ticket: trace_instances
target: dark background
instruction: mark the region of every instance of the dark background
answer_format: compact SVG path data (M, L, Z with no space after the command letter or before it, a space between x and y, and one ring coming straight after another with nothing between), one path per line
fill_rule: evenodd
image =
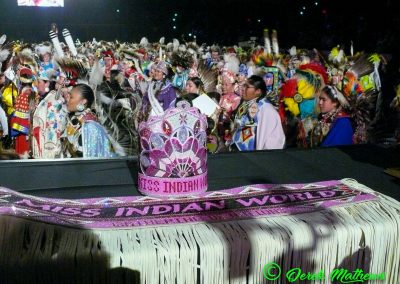
M196 36L199 43L216 43L231 45L243 40L248 40L250 36L262 37L263 28L277 29L281 47L288 48L294 45L303 48L329 49L339 44L348 49L352 39L355 51L374 51L386 53L397 52L400 32L400 13L395 0L381 0L369 5L366 1L292 0L271 1L267 0L228 0L222 1L212 0L182 1L174 0L65 0L65 8L17 7L17 0L1 0L0 17L0 33L6 33L10 39L22 39L35 42L47 40L51 22L56 22L60 29L67 27L71 32L73 37L81 40L102 39L106 40L139 41L142 36L147 36L150 41L158 41L161 36L165 36L168 42L173 38L191 40L189 33ZM177 12L176 22L172 20Z
M138 42L144 35L151 41L157 41L164 35L167 43L175 38L192 42L194 34L198 43L229 45L236 44L240 41L247 41L252 36L257 37L259 43L263 44L263 32L265 28L277 30L280 48L287 49L294 45L307 49L316 48L323 52L327 52L337 45L344 47L345 54L350 55L350 44L353 40L354 51L377 52L384 55L388 63L381 72L383 91L382 117L377 125L392 132L395 127L400 127L398 118L389 105L395 94L395 86L400 83L399 67L400 63L400 10L397 1L391 0L374 1L372 5L365 1L337 0L183 0L64 0L65 8L17 7L17 0L0 0L0 34L7 34L9 39L36 42L49 41L48 33L51 23L56 22L60 30L68 27L74 39L78 38L82 41L95 39L109 41L117 39L121 41Z

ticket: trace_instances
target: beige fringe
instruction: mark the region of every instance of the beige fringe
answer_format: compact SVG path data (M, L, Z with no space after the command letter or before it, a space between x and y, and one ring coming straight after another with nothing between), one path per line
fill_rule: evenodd
M375 283L396 283L400 277L400 247L398 243L400 232L400 202L378 193L378 200L306 214L286 216L264 217L255 219L214 223L186 224L129 229L107 230L93 230L75 229L41 223L5 216L0 217L0 283L180 283L285 283L285 272L292 268L299 267L305 272L319 273L322 268L327 278L332 270L339 266L350 271L359 268L369 273L379 274L385 272L385 280ZM263 266L273 261L282 267L282 276L274 282L266 280L263 276ZM353 180L347 179L342 181L354 188L369 192L373 191ZM305 283L328 283L331 281L327 280Z

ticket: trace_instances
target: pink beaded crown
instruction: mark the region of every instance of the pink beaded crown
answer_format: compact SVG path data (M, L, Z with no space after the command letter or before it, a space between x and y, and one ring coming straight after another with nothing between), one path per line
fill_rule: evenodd
M201 114L197 108L190 107L189 103L185 101L181 101L177 107L169 109L161 116L151 116L146 122L142 122L139 126L139 131L141 147L140 159L139 188L140 192L147 195L161 197L182 196L193 195L207 191L207 160L206 135L207 121L205 115Z

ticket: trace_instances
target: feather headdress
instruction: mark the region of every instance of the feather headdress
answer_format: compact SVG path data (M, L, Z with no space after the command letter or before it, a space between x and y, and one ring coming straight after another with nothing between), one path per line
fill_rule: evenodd
M120 52L121 55L128 60L141 59L145 56L146 52L143 48L141 49L135 48L137 49L131 48L122 48Z
M264 50L267 55L270 55L272 53L270 37L269 38L269 33L268 29L264 29L264 34L263 32L264 38Z
M324 85L325 84L328 84L329 80L327 71L324 66L320 65L322 64L312 63L307 63L309 64L304 64L299 66L299 69L308 71L316 75L320 75L323 80ZM316 78L311 78L314 79ZM322 83L321 81L320 84Z
M5 71L7 64L7 63L10 59L12 55L11 51L12 49L12 45L2 45L4 44L6 40L6 36L4 34L0 39L0 74Z
M11 55L11 53L10 48L3 48L3 45L6 41L6 35L2 35L0 38L0 74L6 70L3 70L3 63L10 59ZM4 64L4 68L6 65L7 64Z
M69 85L75 85L79 80L83 83L88 83L88 70L85 66L84 63L76 59L66 58L56 58L55 60L56 64L60 67L61 71L62 69L66 75L69 82L66 83Z
M96 59L92 68L91 69L89 77L89 84L92 88L92 89L96 90L97 86L99 86L103 81L104 73L104 69L102 68L98 59Z
M10 54L10 51L6 49L2 50L4 49L0 49L0 63L4 63L2 62L6 61Z
M40 44L35 47L35 52L40 55L43 55L47 53L50 54L52 53L52 49L51 45L45 44Z
M192 54L188 52L173 52L171 58L171 65L174 67L180 66L186 69L192 66L194 62L194 59Z
M273 64L273 58L271 54L265 51L265 49L259 48L255 50L254 50L252 54L251 58L254 64L259 67L268 66L272 66Z
M309 117L314 114L314 99L322 86L329 82L326 70L322 65L311 63L305 65L301 65L299 69L296 70L295 76L291 79L286 81L281 90L281 97L284 103L280 106L281 110L281 117L284 113L284 109L288 110L294 117L301 115L301 118Z
M338 47L334 47L331 51L328 57L329 61L333 63L335 65L342 65L346 63L347 61L347 59L344 53L343 49L342 49Z
M224 56L224 60L225 64L223 65L222 72L222 76L223 78L227 78L232 84L236 83L237 77L236 79L238 72L239 74L239 68L240 62L238 58L237 58L235 54L225 54Z
M180 45L179 40L178 40L174 38L172 44L173 50L174 52L178 51Z
M240 62L238 58L237 58L235 54L224 54L224 59L225 63L224 66L224 70L229 71L234 74L238 74L239 72L239 68Z
M72 55L73 56L77 56L77 51L75 45L75 44L70 33L68 29L64 28L62 33L63 33L64 38Z
M274 55L277 56L279 55L279 47L277 35L277 31L275 30L273 30L271 35L272 43L272 50Z
M327 85L327 86L331 91L332 94L334 98L338 100L340 105L341 106L346 109L347 108L350 106L348 99L345 97L343 93L338 90L335 86Z
M380 80L378 70L380 59L379 55L375 54L370 55L362 54L355 62L344 75L342 91L349 103L348 109L356 126L353 138L356 143L364 143L372 139L376 139L379 135L380 131L371 127L371 122L376 115L376 114L380 112L380 105L379 100L381 99L380 84Z
M49 31L49 35L51 40L53 44L53 46L58 57L63 57L64 55L63 50L61 46L61 44L58 38L58 31L56 27L53 27L51 31Z
M290 57L291 56L296 56L297 54L297 50L296 46L292 46L289 50Z
M79 60L67 58L59 58L55 60L57 61L56 62L61 69L66 72L70 71L74 72L77 76L79 78L86 78L87 74L88 74L88 70L85 66L83 62Z
M112 81L110 82L104 82L98 89L96 93L96 103L95 107L97 115L101 124L104 126L108 133L115 149L120 155L136 155L138 152L138 147L137 120L138 114L141 107L141 101L138 94L135 94L124 91L116 81Z
M30 48L26 47L19 52L18 51L17 57L20 65L22 65L31 69L34 74L36 74L38 70L38 65L33 52Z
M146 37L142 37L142 39L140 41L139 45L146 48L149 44L149 42L147 38Z
M0 46L4 44L7 38L5 34L3 34L0 38Z
M204 91L207 93L216 91L217 81L217 72L215 69L211 69L207 68L205 60L201 60L198 65L197 69L198 75L201 80L203 83Z
M372 73L374 70L373 56L371 59L373 59L370 61L368 56L365 54L361 56L355 61L355 62L348 70L348 72L352 72L355 75L357 79L360 78L365 75Z

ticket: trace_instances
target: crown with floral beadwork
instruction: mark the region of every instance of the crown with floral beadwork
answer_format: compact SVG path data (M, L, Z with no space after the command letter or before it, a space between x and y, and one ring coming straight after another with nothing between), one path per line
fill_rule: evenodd
M187 101L181 101L176 108L168 109L163 115L157 116L151 116L146 122L142 122L139 126L139 131L141 147L140 160L139 189L143 194L160 197L164 197L194 195L207 190L207 161L206 136L207 121L205 115L201 114L197 108L191 107Z

